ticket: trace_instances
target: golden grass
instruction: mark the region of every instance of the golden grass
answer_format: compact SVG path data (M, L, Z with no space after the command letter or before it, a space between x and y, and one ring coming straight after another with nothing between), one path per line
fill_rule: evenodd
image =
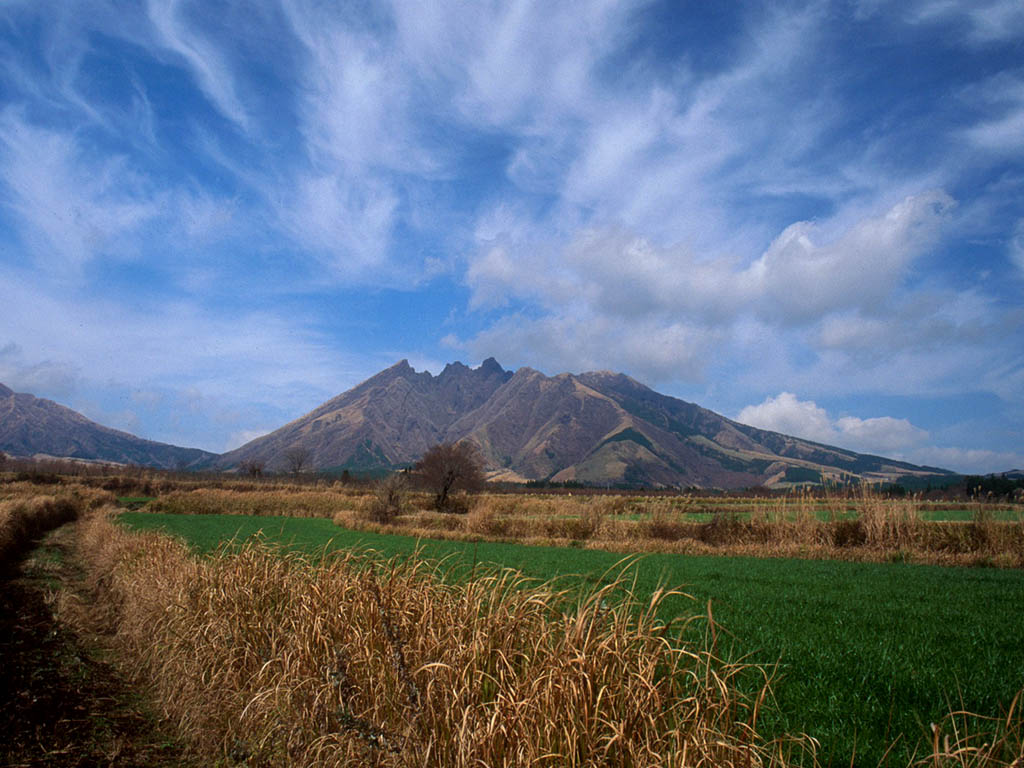
M667 552L878 561L898 560L932 564L1024 567L1024 517L1015 522L994 520L991 505L970 504L975 519L961 522L928 522L921 515L928 505L914 498L890 499L864 489L853 495L816 496L806 492L785 497L701 499L689 496L668 496L484 494L460 499L468 515L432 512L430 493L382 487L268 485L261 486L239 482L237 487L172 490L146 505L149 511L182 514L226 514L328 518L348 528L437 538L480 539L583 546L621 552Z
M932 736L929 754L913 762L914 767L927 768L1024 768L1024 717L1021 712L1023 690L1016 695L1007 711L1000 717L983 717L961 710L951 712L939 723L930 724Z
M332 516L336 524L355 529L459 540L485 539L560 546L569 544L618 552L652 552L879 561L897 560L948 565L981 565L1001 567L1024 567L1024 518L1015 522L995 521L987 507L976 506L972 522L928 522L921 517L921 504L913 499L889 499L866 490L852 497L814 497L808 494L762 501L744 518L724 504L708 519L695 518L693 500L687 497L555 496L539 497L485 494L474 498L468 515L455 515L418 511L395 515L386 525L345 509Z
M108 494L88 489L77 488L61 491L55 494L40 495L38 488L27 484L15 484L22 487L5 487L0 498L0 568L7 567L32 546L34 540L49 530L77 518L83 510L112 500Z
M530 583L510 571L492 572L455 584L442 582L434 567L416 558L383 562L355 553L342 554L314 567L304 559L256 544L211 558L193 558L178 541L155 534L129 534L98 515L81 524L80 548L98 594L117 610L110 620L127 665L153 689L162 709L201 754L216 762L229 755L250 765L334 766L592 766L787 765L792 752L814 759L812 739L766 742L757 735L758 717L770 691L765 671L721 661L716 654L713 628L700 642L678 640L677 627L660 624L655 611L670 592L661 590L641 606L622 579L579 600L549 584ZM738 677L757 683L749 696L738 692Z
M147 507L149 511L174 514L231 514L257 516L317 517L330 518L341 510L357 508L368 494L345 493L333 490L318 490L299 487L274 489L240 490L213 488L203 488L185 491L173 491L154 500Z

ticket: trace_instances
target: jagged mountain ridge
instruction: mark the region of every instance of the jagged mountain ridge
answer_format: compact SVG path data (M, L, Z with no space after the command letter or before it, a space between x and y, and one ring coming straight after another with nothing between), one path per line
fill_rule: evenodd
M604 372L547 376L529 367L507 372L491 357L475 370L459 363L448 364L439 376L415 372L405 359L275 431L221 456L216 465L226 469L254 459L272 468L283 466L284 452L294 447L306 448L312 467L366 470L412 464L431 446L442 441L470 440L480 448L494 479L576 481L584 483L735 488L838 479L849 475L872 479L894 479L902 475L950 475L948 471L857 453L743 425L693 404L658 393L624 374Z
M60 404L25 393L17 393L0 383L0 450L12 455L29 457L39 455L66 458L94 460L171 469L196 469L208 465L217 455L198 449L181 447L143 439L128 433L103 426Z

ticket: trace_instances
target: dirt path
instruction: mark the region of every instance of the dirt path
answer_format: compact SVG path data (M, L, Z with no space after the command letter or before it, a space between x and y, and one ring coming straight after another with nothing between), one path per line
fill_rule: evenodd
M74 564L71 547L73 523L50 533L22 564L20 572L0 579L0 766L57 766L79 768L98 766L191 766L179 746L147 711L143 700L103 658L103 646L94 639L79 637L71 628L56 621L50 604L58 589L75 590L80 586L81 573Z

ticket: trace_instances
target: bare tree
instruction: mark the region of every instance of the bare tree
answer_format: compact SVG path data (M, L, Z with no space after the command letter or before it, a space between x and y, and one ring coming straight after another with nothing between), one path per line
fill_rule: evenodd
M374 484L372 496L367 509L367 514L373 522L388 524L393 522L397 516L404 512L407 505L408 483L405 475L400 473L390 473L379 480Z
M484 485L483 460L476 446L464 441L457 443L443 443L436 445L427 451L417 464L415 468L425 483L435 494L434 504L436 509L447 512L451 506L450 493L458 490L473 491L478 490Z
M287 466L290 472L297 477L309 463L312 457L312 453L309 448L302 446L294 446L284 451L284 458Z
M253 477L262 477L265 467L265 461L261 459L257 459L253 459L245 460L239 463L239 471L247 474Z

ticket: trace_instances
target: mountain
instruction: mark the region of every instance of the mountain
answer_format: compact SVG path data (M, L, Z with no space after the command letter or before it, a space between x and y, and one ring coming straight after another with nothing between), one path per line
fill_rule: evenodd
M459 362L450 364L436 377L427 372L416 373L405 359L352 389L328 401L310 413L219 458L217 466L230 467L249 460L262 460L271 468L282 468L284 452L293 447L301 447L310 451L310 464L315 467L369 470L412 463L430 447L446 439L451 423L482 406L513 376L490 358L474 371Z
M203 467L217 455L198 449L184 448L147 440L97 424L79 413L49 400L37 398L30 394L17 393L0 383L0 450L15 456L45 455L55 457L95 460L149 466L168 469Z
M284 467L284 452L296 447L306 449L312 466L322 469L370 470L411 464L437 442L468 440L480 447L492 479L571 481L597 485L614 484L740 488L761 485L781 486L854 477L887 481L907 476L948 476L948 471L853 452L747 426L690 403L658 393L622 373L598 372L549 376L527 367L511 373L491 358L474 370L460 363L450 364L436 377L427 372L416 373L405 359L298 419L219 458L216 466L227 469L255 459L274 469Z

